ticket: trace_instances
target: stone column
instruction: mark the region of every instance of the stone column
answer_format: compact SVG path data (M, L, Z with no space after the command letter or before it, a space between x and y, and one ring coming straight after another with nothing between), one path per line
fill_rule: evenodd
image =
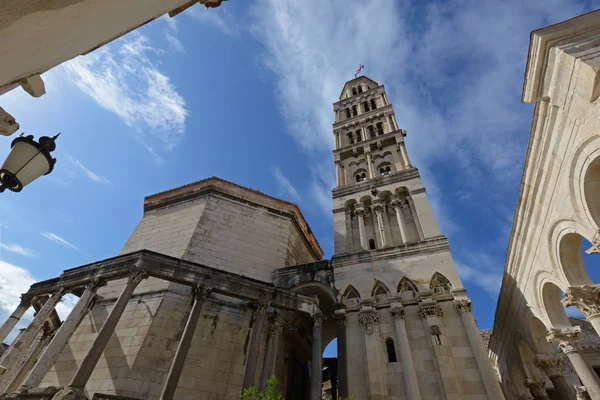
M370 180L374 178L374 173L373 169L371 153L370 150L369 151L365 151L365 153L367 160L369 176Z
M382 217L383 206L379 203L377 203L373 205L373 210L375 211L378 228L379 236L380 236L381 246L383 248L387 246L386 241L385 229Z
M347 253L352 253L354 250L354 242L352 222L352 210L349 206L345 210L345 217L346 239L346 247Z
M398 144L400 151L405 167L406 168L408 168L412 166L405 146L404 141L403 141L399 143Z
M0 328L0 343L3 343L6 338L19 321L20 319L29 308L31 305L31 297L26 295L22 295L20 303L15 310Z
M576 393L574 389L567 381L563 374L564 364L563 358L559 355L536 355L534 362L535 366L546 373L546 374L552 382L555 389L559 392L562 399L567 400L576 400Z
M420 301L419 306L419 315L424 321L424 326L426 330L425 336L429 334L431 337L429 341L433 355L434 367L441 393L443 393L443 399L447 398L447 394L452 394L451 398L462 393L458 378L455 373L455 369L452 357L448 355L447 351L441 340L442 333L440 327L440 322L439 318L443 316L442 310L435 300L427 298Z
M339 160L335 160L336 172L336 185L337 187L342 186L342 178L341 161Z
M52 294L52 295L44 304L35 316L33 320L25 330L14 342L0 359L0 364L8 370L14 369L17 365L18 361L22 359L23 352L27 351L44 326L45 321L49 318L54 310L56 305L60 300L64 293L64 288L60 288Z
M258 302L255 314L255 319L252 331L252 336L246 364L246 369L243 384L243 389L245 389L256 385L256 370L260 348L260 344L263 333L266 317L267 317L268 303L262 302Z
M525 385L533 396L535 400L550 400L545 389L545 382L540 379L527 379L524 383Z
M387 388L386 379L386 375L381 373L381 366L385 362L379 358L382 356L381 342L378 325L379 315L377 311L372 307L371 303L364 300L361 304L361 310L359 314L358 319L365 329L364 342L365 348L366 366L368 382L368 387L367 389L370 394L370 399L382 400L387 398L389 394Z
M397 224L398 222L401 237L402 243L403 244L407 243L408 239L408 234L407 230L402 213L401 200L397 199L392 202L392 206L393 206L396 214Z
M339 382L338 383L338 388L339 396L345 399L349 397L348 388L347 352L346 329L347 317L344 309L339 309L335 311L334 317L336 320L337 353L338 373Z
M321 356L322 348L322 325L324 318L323 314L318 313L313 316L312 348L311 371L311 377L310 381L311 385L310 394L310 400L322 400L322 354Z
M405 324L405 309L401 304L397 303L396 304L392 303L392 307L390 308L394 321L396 333L396 338L398 345L402 367L406 396L407 400L420 400L420 393L410 345Z
M591 285L585 285L569 287L565 293L562 302L564 306L576 306L584 315L588 321L592 324L598 335L600 335L600 285L596 284Z
M462 299L454 301L455 306L461 316L462 321L470 343L472 351L480 372L487 393L490 399L504 399L504 397L498 379L483 343L479 330L474 320L471 312L472 308L470 299Z
M567 328L551 329L546 338L549 342L555 342L561 350L566 354L580 379L592 399L600 399L600 382L594 371L589 367L587 363L579 352L578 347L579 334L581 331L581 327L576 326Z
M145 270L141 268L133 268L129 276L125 286L99 331L87 354L84 358L66 390L71 392L81 392L85 386L96 366L121 317L135 289L142 280L147 278L147 274Z
M364 218L365 211L363 206L361 205L355 207L355 212L357 216L358 220L359 228L360 243L363 250L367 250L368 249L366 240L366 236Z
M275 375L276 371L279 342L283 330L282 325L276 314L272 315L272 322L270 328L270 333L268 341L265 361L265 365L263 369L263 375L261 383L263 390L266 388L266 380Z
M172 400L174 396L180 376L184 367L185 361L194 336L199 318L205 301L210 295L212 288L195 287L194 290L194 301L188 318L168 373L161 395L160 400Z
M63 349L83 318L93 306L97 297L96 292L98 288L105 285L105 281L96 279L87 286L76 305L61 325L48 346L42 354L35 366L27 377L22 386L25 390L37 387L42 381L47 372L55 363Z
M368 140L370 138L366 137L368 136L366 131L366 127L362 127L361 129L363 140L364 141Z

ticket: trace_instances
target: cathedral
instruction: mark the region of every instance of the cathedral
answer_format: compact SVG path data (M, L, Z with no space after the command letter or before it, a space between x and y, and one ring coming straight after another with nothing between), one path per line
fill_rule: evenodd
M0 330L0 342L5 339L28 308L35 308L35 317L4 352L1 358L0 392L7 399L219 399L238 400L243 389L255 386L264 389L266 380L274 375L286 400L314 400L323 398L323 377L329 380L331 397L378 400L457 399L504 399L502 391L471 311L471 304L452 260L447 239L440 233L417 168L412 165L404 141L407 134L398 124L383 86L363 75L346 83L333 107L335 147L333 154L338 182L333 192L334 255L328 261L297 205L214 177L145 197L143 217L117 256L63 271L59 277L34 284ZM68 317L62 322L54 308L68 292L80 298ZM323 358L324 348L337 338L337 358Z

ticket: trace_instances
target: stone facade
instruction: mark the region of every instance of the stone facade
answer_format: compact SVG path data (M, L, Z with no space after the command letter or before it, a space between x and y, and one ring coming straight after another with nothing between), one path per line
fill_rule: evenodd
M583 385L592 399L600 399L600 381L594 369L598 367L598 338L591 329L600 332L600 303L599 290L585 270L582 251L592 254L598 253L600 181L600 109L598 105L600 74L600 10L532 32L523 91L523 101L536 103L519 197L511 235L493 332L489 345L490 354L501 377L502 387L507 398L546 398L545 388L564 399L574 399L576 395L573 385ZM563 306L577 306L586 317L588 322L568 318ZM593 245L584 247L584 237Z
M64 271L59 277L32 285L9 320L0 328L0 339L4 340L30 305L38 311L32 323L19 335L1 357L0 391L6 398L31 399L238 399L244 387L264 387L266 379L275 375L287 400L322 399L324 375L331 383L327 396L377 400L500 399L504 398L471 312L471 303L454 267L446 238L440 234L417 169L411 165L404 144L405 131L399 129L383 87L363 76L347 83L339 102L334 104L338 186L333 190L335 253L331 260L322 260L323 252L297 206L214 177L146 197L142 218L117 257ZM67 292L79 296L79 301L66 320L61 322L53 308ZM338 359L322 359L324 348L337 337ZM359 103L363 109L354 116L342 119L342 111ZM344 141L349 131L374 136Z

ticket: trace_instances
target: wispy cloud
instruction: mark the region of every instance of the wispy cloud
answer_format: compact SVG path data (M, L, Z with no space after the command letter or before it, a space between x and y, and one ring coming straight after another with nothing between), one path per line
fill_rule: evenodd
M0 321L5 321L8 317L16 308L19 304L21 294L27 292L29 288L36 280L26 269L0 260ZM7 342L10 342L16 335L18 329L27 325L33 316L33 311L31 310L24 316L8 338Z
M282 172L279 166L272 166L271 170L280 191L282 193L291 200L297 203L301 201L301 198L298 192Z
M40 255L38 252L27 248L25 248L17 244L12 244L0 243L0 248L5 250L11 252L22 255L28 257L39 257Z
M149 56L158 57L166 53L161 49L154 47L147 36L134 32L85 56L78 57L64 64L64 68L70 81L104 108L120 117L127 125L133 127L139 140L144 144L153 155L158 155L157 148L171 149L179 143L185 133L186 120L189 114L185 101L178 92L168 76L161 72L157 65Z
M101 176L93 172L83 165L79 160L74 158L70 155L68 155L68 158L71 163L76 166L83 171L88 178L94 182L99 183L108 184L112 183L110 180L103 176Z
M170 49L177 52L185 52L184 48L181 42L176 35L166 30L165 35Z
M83 253L85 253L83 251L63 238L56 234L51 232L41 232L42 236L43 236L49 240L54 242L66 248L67 248L79 251Z
M221 7L213 9L207 9L198 5L187 10L184 14L204 24L215 28L230 36L236 36L240 33L241 29L237 19L233 17L229 9L225 7Z
M502 282L503 271L502 264L499 264L494 267L490 268L484 265L478 264L474 267L458 262L456 262L455 265L462 280L470 283L483 289L495 300L498 296Z

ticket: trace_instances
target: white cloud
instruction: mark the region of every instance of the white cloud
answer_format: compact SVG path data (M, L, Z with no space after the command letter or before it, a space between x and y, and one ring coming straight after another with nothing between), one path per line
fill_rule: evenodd
M25 269L0 260L0 324L4 322L20 303L20 295L28 291L29 287L37 280ZM19 328L26 326L33 316L31 309L21 320L11 335L7 338L6 342L12 341Z
M84 252L77 247L61 237L54 233L50 232L43 232L42 235L43 236L49 240L50 240L64 247L79 251L83 253Z
M283 194L291 200L297 203L301 201L301 198L297 191L294 187L284 175L281 170L278 166L272 166L271 170L279 189Z
M79 297L69 293L70 294L65 294L55 308L57 313L61 320L66 319L69 314L75 306L79 300Z
M162 73L154 62L150 60L149 55L160 56L164 54L163 50L153 47L146 36L134 32L85 56L78 57L66 63L62 67L72 82L101 106L119 117L129 126L134 127L138 138L154 155L157 147L169 150L178 144L185 133L185 126L188 113L186 103L168 77Z
M68 155L68 158L72 164L73 164L79 168L85 173L88 178L94 182L99 183L108 184L112 183L110 180L103 176L101 176L93 172L83 165L79 160L74 158L70 155Z
M456 261L455 265L460 277L463 281L479 287L488 293L493 299L497 299L502 282L503 272L503 265L487 254L481 253L468 253L469 265Z
M226 7L222 7L207 9L205 7L195 6L187 10L184 14L208 26L211 26L230 36L237 36L241 30L237 20Z
M176 35L170 32L166 31L165 36L168 42L169 46L170 49L177 52L185 52L184 48L181 42Z
M0 248L5 250L11 252L22 255L28 257L39 257L40 255L39 253L31 249L25 248L17 244L14 244L0 243Z

